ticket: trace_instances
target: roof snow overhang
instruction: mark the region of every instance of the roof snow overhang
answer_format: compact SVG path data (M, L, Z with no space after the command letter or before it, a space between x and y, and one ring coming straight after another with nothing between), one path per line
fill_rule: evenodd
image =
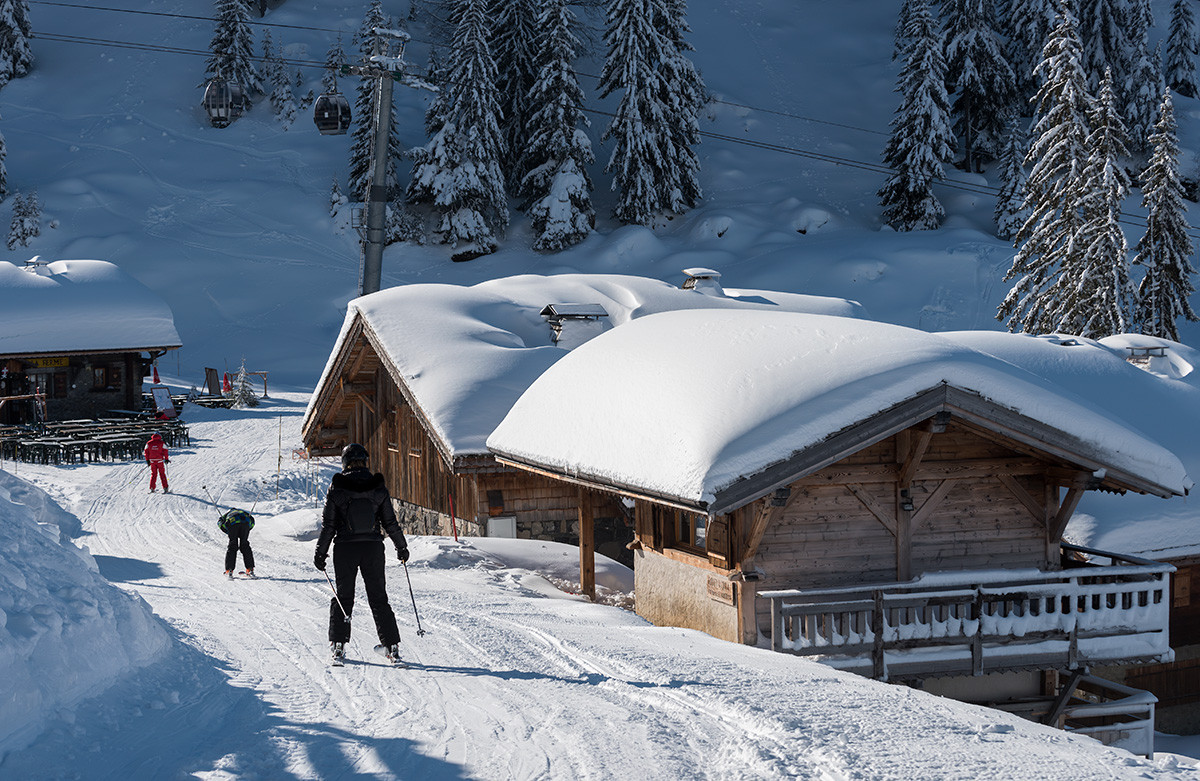
M1072 465L1073 470L1060 478L1064 484L1075 484L1080 475L1088 477L1085 487L1122 493L1129 491L1167 497L1181 495L1177 489L1156 481L1152 475L1136 473L1115 463L1112 454L1089 442L985 398L976 392L943 383L849 426L754 473L745 475L714 494L712 503L656 493L634 485L619 483L604 477L582 473L568 473L494 450L500 463L577 484L692 511L718 515L730 513L917 424L937 416L1028 453Z

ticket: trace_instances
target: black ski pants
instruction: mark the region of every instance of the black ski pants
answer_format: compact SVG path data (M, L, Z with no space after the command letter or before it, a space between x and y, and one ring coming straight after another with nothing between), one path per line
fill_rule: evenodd
M352 616L357 575L361 571L369 606L373 616L379 641L382 645L392 645L398 643L400 638L395 616L388 599L385 580L385 544L381 541L375 541L334 543L333 554L337 599L331 600L328 638L330 642L348 642L350 638L350 623L343 617L342 608Z
M232 571L236 564L237 554L240 549L246 570L254 570L254 559L249 540L251 526L247 523L234 523L227 526L226 534L230 537L225 558L225 571Z

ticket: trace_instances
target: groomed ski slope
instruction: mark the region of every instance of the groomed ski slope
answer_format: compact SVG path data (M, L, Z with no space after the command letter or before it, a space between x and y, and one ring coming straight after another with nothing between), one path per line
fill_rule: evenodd
M172 494L149 494L138 463L50 468L8 463L5 467L46 490L83 524L78 542L92 551L108 579L142 596L170 627L176 640L173 652L94 699L63 709L34 744L3 759L2 778L167 779L449 779L624 778L1000 779L1191 778L1195 772L1171 755L1150 761L1006 715L841 673L815 663L719 641L697 632L652 626L619 607L592 604L563 593L529 570L508 566L463 540L411 537L409 570L425 635L418 638L403 570L393 557L388 564L389 589L402 631L402 654L412 667L394 670L371 652L375 634L361 589L347 665L340 669L327 666L328 585L312 565L317 513L303 491L304 465L291 459L306 395L283 393L254 410L186 410L193 444L174 450L169 470ZM225 505L248 507L261 489L252 540L261 579L228 581L222 574L224 540L202 485Z

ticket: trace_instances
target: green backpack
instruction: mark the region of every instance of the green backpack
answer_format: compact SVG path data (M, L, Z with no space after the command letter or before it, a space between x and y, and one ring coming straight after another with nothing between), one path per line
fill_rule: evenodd
M253 529L255 522L254 517L248 512L244 510L233 508L221 515L218 520L218 527L220 531L227 533L230 527L236 524L243 523L249 524L250 529Z

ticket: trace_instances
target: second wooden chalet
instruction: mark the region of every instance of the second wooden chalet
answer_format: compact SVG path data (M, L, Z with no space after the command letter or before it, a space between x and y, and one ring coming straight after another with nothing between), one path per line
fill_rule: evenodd
M1085 491L1180 496L1192 486L1179 458L1126 423L1043 377L967 345L970 335L936 335L869 321L775 312L672 312L649 317L592 341L553 366L530 387L487 441L500 462L577 488L599 505L621 498L634 504L636 611L656 624L694 628L734 642L763 645L885 680L902 680L957 698L1006 706L1051 723L1065 723L1143 753L1152 750L1153 697L1090 676L1092 666L1171 660L1168 625L1170 567L1131 555L1085 549L1064 543L1063 532ZM1054 351L1068 363L1071 348L1023 336L998 334L994 337ZM1079 693L1090 687L1110 710L1088 712Z
M155 358L182 346L169 307L161 298L109 262L94 260L41 261L35 258L23 267L0 261L0 423L25 423L44 418L50 420L101 417L113 410L140 410L142 402L142 382Z
M364 444L372 455L372 468L384 473L393 497L404 507L410 520L409 532L505 536L578 542L578 492L554 480L497 463L486 445L487 437L533 380L580 345L657 312L690 309L751 311L772 310L815 312L854 317L861 311L857 304L843 300L765 291L723 290L713 270L691 269L686 280L704 279L705 285L684 288L644 277L606 275L523 276L494 280L472 286L425 284L393 288L350 301L347 316L301 426L305 444L313 455L333 456L352 440ZM595 543L603 553L632 563L625 545L632 537L632 519L627 505L616 498L595 509Z

